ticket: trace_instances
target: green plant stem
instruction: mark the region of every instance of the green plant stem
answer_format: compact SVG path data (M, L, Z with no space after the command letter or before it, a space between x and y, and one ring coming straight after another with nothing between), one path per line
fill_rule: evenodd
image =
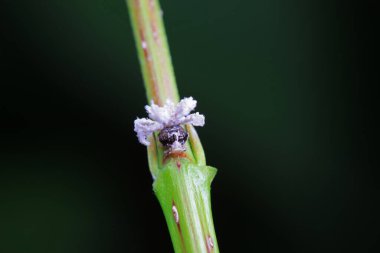
M164 148L157 140L157 133L150 139L151 143L148 148L148 156L149 168L154 179L153 188L163 210L172 240L174 248L176 253L206 252L219 252L212 217L210 195L210 184L216 173L216 169L206 165L205 155L199 138L194 128L190 125L186 125L186 129L189 134L189 140L186 144L186 151L180 156L166 156ZM147 95L148 101L152 100L157 104L162 106L168 98L174 102L180 101L162 18L162 12L158 0L126 0L128 5L133 30Z
M177 162L171 162L164 168L152 186L159 200L165 216L172 240L175 252L219 252L215 234L211 210L210 189L211 182L216 173L216 169L208 166L198 166L183 160L179 169Z
M165 31L162 18L162 12L158 1L152 0L127 0L136 42L138 54L139 58L147 94L148 101L152 100L157 104L162 106L166 99L170 99L174 102L179 102L179 97L170 55Z

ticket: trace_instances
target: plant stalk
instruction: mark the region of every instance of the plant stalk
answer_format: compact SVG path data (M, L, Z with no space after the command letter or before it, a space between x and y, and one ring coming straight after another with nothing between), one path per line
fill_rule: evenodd
M174 248L176 253L187 253L198 252L202 253L219 252L211 211L210 188L211 182L216 173L216 169L206 165L204 151L199 138L193 126L186 124L186 129L189 135L189 140L186 144L186 151L180 156L166 156L164 147L160 143L156 134L151 137L148 149L148 156L149 168L154 179L153 188L163 210L169 230ZM162 16L162 12L158 0L126 0L130 16L136 44L148 101L152 100L161 107L168 98L175 103L179 101L179 97Z
M163 13L159 5L159 2L155 0L127 0L133 28L139 58L147 94L147 98L149 102L152 100L161 107L167 99L169 99L176 103L179 101L179 97L167 40L162 17Z

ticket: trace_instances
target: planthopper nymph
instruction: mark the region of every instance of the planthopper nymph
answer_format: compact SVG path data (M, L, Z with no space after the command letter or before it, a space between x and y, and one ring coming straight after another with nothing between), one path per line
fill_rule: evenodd
M203 126L205 122L205 116L198 113L189 113L195 109L197 102L192 97L188 97L181 100L178 104L174 104L171 100L167 100L163 106L158 106L152 101L150 107L148 104L145 108L148 114L149 118L139 118L134 121L134 130L137 134L138 139L141 144L148 146L150 143L147 139L147 137L157 131L159 131L158 138L161 144L164 146L167 153L185 151L185 144L188 138L188 134L182 125L186 124L190 124L194 126Z

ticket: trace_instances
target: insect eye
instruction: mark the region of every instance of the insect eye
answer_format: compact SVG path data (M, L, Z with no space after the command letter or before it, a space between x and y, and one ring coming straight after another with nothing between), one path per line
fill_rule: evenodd
M173 143L177 141L183 145L187 140L188 136L187 132L180 126L173 126L171 127L167 127L161 130L158 137L159 137L159 141L161 142L163 146L168 147L170 147Z

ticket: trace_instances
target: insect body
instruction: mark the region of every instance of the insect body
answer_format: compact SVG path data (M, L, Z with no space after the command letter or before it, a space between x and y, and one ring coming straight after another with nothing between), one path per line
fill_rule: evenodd
M177 142L182 145L184 145L187 140L188 136L188 133L180 126L169 126L171 127L166 127L160 131L159 136L158 134L159 140L163 146L167 147L167 148L172 146Z
M165 148L168 153L172 152L185 151L184 145L188 138L188 134L182 126L185 124L190 124L194 126L203 126L205 121L204 116L198 113L189 113L194 110L197 102L191 97L182 99L178 104L175 104L168 99L164 105L165 106L157 106L152 100L151 106L146 106L145 108L150 118L135 119L135 127L134 129L140 142L144 145L148 146L150 143L146 138L154 132L159 131L158 137L160 142Z

